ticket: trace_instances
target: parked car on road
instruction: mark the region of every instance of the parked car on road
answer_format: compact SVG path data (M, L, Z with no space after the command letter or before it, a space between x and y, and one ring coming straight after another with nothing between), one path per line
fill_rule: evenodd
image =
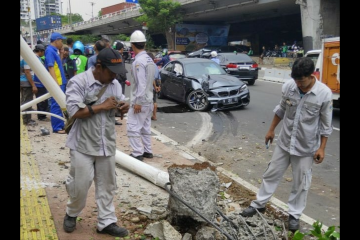
M204 58L210 58L210 54L212 51L216 51L217 53L224 52L231 52L233 53L235 51L239 53L246 53L248 52L250 48L248 46L242 45L238 45L234 46L209 46L205 47L193 52L188 53L188 57Z
M250 57L246 54L242 53L218 53L218 57L220 61L220 66L230 74L233 75L239 79L248 83L248 85L254 85L256 79L258 79L258 64Z
M164 98L167 97L182 103L186 103L189 108L194 111L205 111L211 109L211 111L230 109L247 106L250 101L250 92L245 83L237 78L228 74L220 65L209 59L199 58L185 58L174 60L168 63L160 70L161 78L161 85L160 98Z

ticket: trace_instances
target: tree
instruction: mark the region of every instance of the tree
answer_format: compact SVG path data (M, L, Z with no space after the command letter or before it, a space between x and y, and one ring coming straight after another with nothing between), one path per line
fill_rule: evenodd
M160 32L164 34L167 41L167 45L169 49L174 49L174 34L175 24L181 23L183 18L183 14L180 8L181 4L178 2L174 2L170 0L138 0L141 7L140 11L143 15L134 19L141 23L145 23L149 30L149 32L156 33Z

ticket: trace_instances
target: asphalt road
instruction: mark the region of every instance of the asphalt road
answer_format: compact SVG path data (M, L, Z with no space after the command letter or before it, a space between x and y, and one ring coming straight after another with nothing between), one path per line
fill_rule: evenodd
M168 137L200 154L210 160L235 173L258 188L261 182L261 178L271 157L274 146L270 146L268 151L265 147L264 138L273 117L273 109L280 99L281 91L281 84L267 81L257 80L254 86L249 86L251 97L250 104L243 109L213 112L190 112L186 105L178 103L169 99L158 99L158 120L152 122L152 127ZM329 226L340 226L340 110L335 108L333 118L334 130L327 143L325 160L322 164L313 166L313 174L312 185L308 195L307 204L304 214ZM275 193L275 197L286 203L291 189L292 181L291 169L289 168ZM127 87L124 95L129 96L129 87ZM281 122L275 131L279 133ZM128 78L132 78L129 71ZM131 65L127 65L128 71Z

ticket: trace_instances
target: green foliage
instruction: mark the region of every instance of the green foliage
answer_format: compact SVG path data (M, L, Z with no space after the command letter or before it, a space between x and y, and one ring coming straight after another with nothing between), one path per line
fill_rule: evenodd
M163 32L168 31L168 29L178 23L182 22L182 14L180 10L181 4L170 0L138 0L141 7L140 12L144 14L134 20L141 22L139 23L146 22L149 29L149 31L158 32Z
M115 40L128 41L130 40L130 36L123 34L119 34L114 37Z
M70 14L64 15L63 15L56 13L51 13L51 15L61 16L59 17L61 17L62 25L63 26L68 25L69 23L69 18L71 15L71 22L73 23L80 22L84 21L81 15L77 13L72 13L69 15Z
M301 240L306 236L304 235L309 235L314 237L318 237L315 239L320 240L336 240L340 239L340 233L336 231L335 230L335 226L332 226L328 227L327 231L325 233L322 229L322 223L318 221L317 221L312 224L313 228L313 229L306 233L302 233L298 230L295 232L293 237L292 240ZM337 227L340 228L340 226Z
M71 38L75 41L74 42L78 40L82 42L84 45L87 44L94 44L96 41L101 39L102 38L97 35L64 35L68 38ZM66 40L64 40L65 45L66 44Z
M181 10L181 3L170 0L138 0L141 7L140 13L144 14L134 19L140 23L145 22L149 32L152 33L163 33L166 37L166 33L170 28L174 29L174 25L182 22L183 18L183 14ZM168 38L167 41L171 41Z
M225 199L226 197L225 198L225 193L223 192L219 192L221 199Z
M275 230L278 231L282 231L282 228L278 226L275 226Z
M147 31L146 36L146 41L147 39L146 46L146 50L154 49L155 47L155 45L151 36Z

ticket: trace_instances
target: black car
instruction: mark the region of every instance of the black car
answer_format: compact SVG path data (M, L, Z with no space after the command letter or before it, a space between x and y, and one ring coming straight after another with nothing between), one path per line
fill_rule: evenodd
M188 53L187 56L189 58L201 58L204 53L208 53L210 56L210 52L213 51L213 50L218 48L220 46L208 46L203 48L202 48L192 52Z
M248 83L248 85L254 85L256 79L258 79L258 64L250 57L246 54L242 53L218 53L218 57L220 61L220 66L230 74L235 76L239 79Z
M249 47L244 45L239 45L235 46L208 46L200 49L196 51L192 52L188 54L188 57L207 58L210 58L211 54L210 56L211 51L216 51L217 53L224 52L232 52L236 51L238 53L246 53L249 51Z
M222 67L215 62L209 59L199 58L184 58L171 61L160 70L161 80L161 89L159 97L162 98L166 97L187 104L190 109L194 111L205 111L211 109L212 111L242 107L247 106L250 101L250 94L246 84L237 78L228 74Z

